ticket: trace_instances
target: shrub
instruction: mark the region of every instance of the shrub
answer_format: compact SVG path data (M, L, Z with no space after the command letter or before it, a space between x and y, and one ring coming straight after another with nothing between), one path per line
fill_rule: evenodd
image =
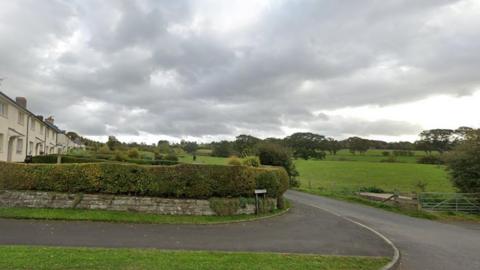
M116 161L124 161L128 160L128 157L124 152L117 150L114 155L113 159Z
M129 149L127 153L128 157L134 159L138 159L140 156L139 152L136 148L132 148L130 149Z
M440 164L444 164L444 162L443 158L439 155L426 155L417 159L417 163L424 164L435 164L439 165Z
M258 150L259 154L260 163L263 165L281 166L285 169L290 177L294 177L299 176L292 159L291 154L287 149L279 145L271 143L266 143L261 145L260 145Z
M106 145L103 145L103 146L99 148L97 152L100 154L110 154L111 152L110 148Z
M390 152L388 151L383 151L382 154L384 156L390 156Z
M258 157L256 156L247 156L243 161L243 165L253 167L259 167L260 165L260 161Z
M236 156L232 156L228 158L227 164L230 165L237 166L241 166L242 164L240 159Z
M164 160L173 161L177 162L178 160L178 158L176 154L172 152L168 154L164 157Z
M281 196L288 188L288 176L284 169L278 168L258 168L239 166L205 165L195 164L181 164L174 166L147 166L123 163L107 163L61 164L25 164L0 162L0 189L27 190L34 190L75 193L125 194L143 196L188 198L235 197L249 197L253 196L255 188L260 187L265 188L269 191L268 196L272 197ZM268 173L267 179L257 176Z
M240 208L240 199L236 198L213 198L209 199L209 204L211 208L216 214L221 216L234 215Z
M467 139L454 148L454 150L447 154L446 159L447 167L453 183L461 192L470 193L480 193L480 129L469 131L466 137Z

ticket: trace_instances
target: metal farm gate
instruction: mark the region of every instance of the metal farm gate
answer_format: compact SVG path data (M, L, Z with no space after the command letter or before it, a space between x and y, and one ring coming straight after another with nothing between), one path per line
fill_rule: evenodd
M420 193L418 197L418 201L422 209L427 210L434 211L457 212L476 213L480 213L480 193L446 193L427 192L423 193Z

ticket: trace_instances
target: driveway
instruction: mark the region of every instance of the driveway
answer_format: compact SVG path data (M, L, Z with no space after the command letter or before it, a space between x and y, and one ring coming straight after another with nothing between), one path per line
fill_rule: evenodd
M317 196L294 191L287 191L287 197L297 203L321 208L362 223L378 231L389 238L401 251L400 269L433 269L437 270L441 269L450 270L458 269L465 270L471 269L476 270L480 269L480 224L448 224L405 216L366 206L344 202Z
M250 222L216 225L169 225L125 224L94 222L41 221L27 220L0 219L0 244L99 247L130 247L172 249L241 251L301 253L310 253L334 255L385 256L392 256L392 248L385 241L366 229L321 209L300 203L295 202L292 210L287 214L273 218Z

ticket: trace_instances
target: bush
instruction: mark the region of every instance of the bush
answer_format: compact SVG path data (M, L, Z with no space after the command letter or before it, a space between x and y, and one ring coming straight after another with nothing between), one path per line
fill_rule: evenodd
M480 129L479 129L468 132L466 140L454 148L454 150L447 154L446 159L447 167L453 183L461 192L468 193L480 193Z
M124 152L117 150L114 155L113 159L116 161L127 161L128 159L128 157Z
M382 154L384 156L390 156L390 152L388 151L383 151Z
M134 159L138 159L140 156L139 152L136 148L132 148L127 151L127 153L128 157Z
M239 166L205 165L195 164L181 164L174 166L145 166L133 164L117 163L51 164L25 164L0 162L0 189L50 191L54 192L85 193L121 194L145 196L188 198L235 197L251 197L258 186L267 189L270 197L281 196L288 188L288 176L284 169L278 168L258 168ZM256 177L263 174L268 174L269 176Z
M232 156L228 158L227 164L230 165L237 166L241 166L242 164L240 159L236 156Z
M175 153L172 152L168 154L164 157L164 160L177 162L178 160L178 158Z
M443 159L440 155L426 155L417 159L417 163L424 164L434 164L438 165L443 164L445 163Z
M260 161L258 157L254 156L246 156L248 157L244 158L243 163L244 166L257 167L261 166L260 165Z
M240 208L240 199L236 198L213 198L209 199L209 204L211 208L217 215L222 216L227 216L236 214L236 213Z
M110 148L106 145L103 145L103 146L99 148L97 152L100 154L110 154L111 152Z
M259 146L259 150L258 148L260 163L263 165L280 166L284 168L287 172L289 176L293 178L294 177L299 175L292 160L291 153L285 148L279 145L270 143L266 143Z

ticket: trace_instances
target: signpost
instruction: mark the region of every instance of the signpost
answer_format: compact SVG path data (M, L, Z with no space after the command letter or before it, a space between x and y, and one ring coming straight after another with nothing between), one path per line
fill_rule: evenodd
M259 194L263 194L263 198L265 202L267 190L265 189L255 189L255 201L256 211L255 211L258 216L259 212L259 197L258 199Z

